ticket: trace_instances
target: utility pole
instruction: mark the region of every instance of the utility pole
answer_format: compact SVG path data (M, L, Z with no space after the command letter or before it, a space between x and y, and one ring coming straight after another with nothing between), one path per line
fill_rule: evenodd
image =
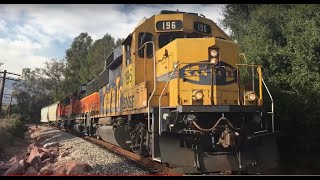
M0 94L0 114L1 116L2 107L2 103L4 91L5 84L5 80L9 80L18 81L20 80L15 78L6 77L7 74L15 75L16 76L20 76L20 75L15 73L7 72L7 70L2 71L4 72L0 72L1 73L3 73L2 80L2 84Z
M0 97L0 114L1 116L2 106L2 102L3 98L4 88L5 84L6 76L7 71L5 70L4 69L3 75L1 88Z

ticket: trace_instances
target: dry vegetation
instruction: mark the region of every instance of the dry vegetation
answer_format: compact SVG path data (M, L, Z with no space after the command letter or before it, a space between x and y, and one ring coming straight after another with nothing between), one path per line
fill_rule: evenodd
M12 144L15 140L20 138L24 138L24 133L26 130L26 128L18 115L12 115L11 114L10 119L0 119L0 153L8 146Z

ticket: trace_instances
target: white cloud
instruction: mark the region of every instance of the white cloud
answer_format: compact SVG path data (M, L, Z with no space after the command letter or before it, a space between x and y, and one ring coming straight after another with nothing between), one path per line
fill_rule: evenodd
M6 22L4 20L0 19L0 33L2 31L3 32L7 31Z
M48 58L40 56L34 55L33 52L38 49L41 48L41 45L37 43L34 43L26 41L17 40L11 41L7 39L1 39L0 37L0 62L4 63L5 64L1 66L1 69L5 69L11 72L20 73L21 73L22 68L26 67L31 68L42 67L44 66L43 62L48 59Z
M47 49L53 46L53 42L57 42L70 44L74 38L82 32L87 32L93 39L97 39L108 33L117 38L125 38L130 33L140 20L144 17L148 18L154 14L158 14L162 9L175 10L199 13L216 22L221 18L221 12L223 5L198 5L194 4L184 5L132 5L128 6L124 5L116 5L102 4L96 5L92 4L40 5L35 5L16 4L12 5L0 5L0 62L6 63L1 68L6 68L11 71L21 72L22 67L38 67L43 66L44 60L50 58L43 54L39 55L42 49ZM60 50L64 52L65 48ZM126 12L121 11L126 10Z

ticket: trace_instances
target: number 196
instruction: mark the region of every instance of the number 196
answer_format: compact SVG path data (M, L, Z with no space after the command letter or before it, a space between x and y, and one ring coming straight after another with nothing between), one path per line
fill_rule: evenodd
M176 22L171 22L167 21L169 22L163 22L163 29L170 30L171 29L175 29L176 27Z

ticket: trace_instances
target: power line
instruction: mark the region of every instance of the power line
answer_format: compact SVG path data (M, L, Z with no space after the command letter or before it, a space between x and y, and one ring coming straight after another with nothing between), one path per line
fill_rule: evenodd
M15 75L18 76L22 76L19 74L11 72L7 72L5 69L3 72L0 72L1 73L4 73L5 70L7 74Z
M20 79L13 78L9 77L5 77L6 79L6 80L19 81ZM0 78L4 78L2 77L0 76Z

